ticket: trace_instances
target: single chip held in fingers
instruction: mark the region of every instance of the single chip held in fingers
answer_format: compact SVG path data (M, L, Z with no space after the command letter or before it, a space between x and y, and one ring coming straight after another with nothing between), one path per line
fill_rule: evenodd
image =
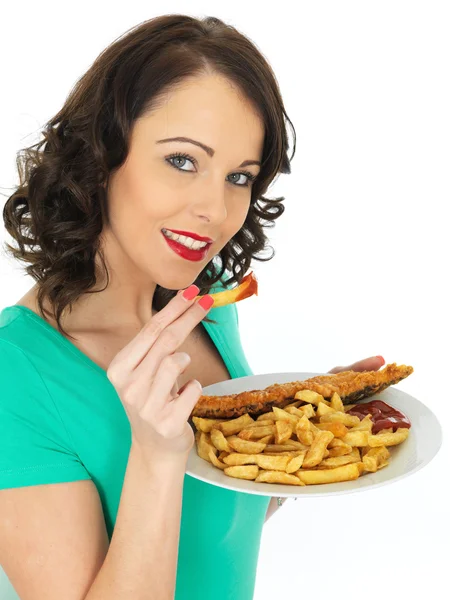
M258 295L258 285L257 280L253 272L251 272L243 278L239 286L238 287L213 294L208 294L215 300L211 308L216 308L237 302L247 298L253 295ZM201 297L197 295L196 300Z

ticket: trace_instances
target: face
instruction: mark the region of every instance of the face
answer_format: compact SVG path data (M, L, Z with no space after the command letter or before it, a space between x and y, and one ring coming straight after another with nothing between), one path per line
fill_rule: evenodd
M168 289L181 289L191 284L206 265L242 227L250 205L252 181L247 173L256 176L260 169L260 165L241 163L261 160L264 138L264 125L248 101L225 78L207 75L186 80L177 88L166 94L164 104L135 123L132 131L129 154L125 163L110 176L108 188L109 226L101 235L106 240L105 253L108 265L108 248L114 248L114 271L121 269L133 283L150 281ZM160 142L173 137L190 138L209 147L206 151L196 144L178 141ZM206 247L201 240L193 246L190 235L210 239ZM186 232L182 239L174 232ZM174 155L187 153L190 157Z

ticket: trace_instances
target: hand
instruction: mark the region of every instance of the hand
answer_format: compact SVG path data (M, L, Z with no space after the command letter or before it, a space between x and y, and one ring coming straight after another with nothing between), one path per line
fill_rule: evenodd
M349 366L343 367L335 367L327 372L334 374L345 371L360 371L358 372L367 371L378 371L385 363L385 359L381 356L376 356L361 360Z
M156 454L161 459L186 458L195 441L194 435L188 419L202 392L202 385L197 380L190 380L179 391L177 379L186 369L190 362L190 355L176 351L191 332L203 319L210 308L213 300L210 296L205 296L197 302L194 298L199 290L197 286L192 286L186 291L178 294L142 328L140 332L114 357L107 371L108 378L116 389L130 422L132 438L132 447L138 447L154 462Z

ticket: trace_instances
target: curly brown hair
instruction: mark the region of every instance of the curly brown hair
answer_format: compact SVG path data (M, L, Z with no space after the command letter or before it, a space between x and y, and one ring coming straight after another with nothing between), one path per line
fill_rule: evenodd
M178 14L169 14L150 19L129 30L101 52L87 72L78 80L60 111L44 125L42 141L18 152L16 160L20 183L5 203L3 217L5 228L17 244L17 249L5 242L6 251L16 259L28 264L24 270L38 282L38 304L42 314L46 313L43 302L48 297L60 332L72 338L62 327L60 320L66 305L70 307L84 293L97 293L91 290L97 282L96 255L102 263L107 282L105 290L109 283L109 276L100 242L100 234L108 219L106 183L112 171L120 167L127 158L130 134L135 121L155 108L168 90L186 78L211 73L223 75L235 84L255 106L265 126L265 133L261 169L252 187L250 207L244 225L223 248L217 257L209 262L196 279L201 294L206 294L219 279L224 285L239 284L253 260L269 261L275 254L264 231L284 212L283 197L269 199L263 195L278 173L291 173L290 164L295 152L295 130L286 113L274 73L265 58L253 43L235 28L215 17L196 18ZM177 292L156 286L153 307L160 311ZM294 138L292 157L287 156L288 141L284 116L291 126ZM269 257L256 256L268 247L273 250Z

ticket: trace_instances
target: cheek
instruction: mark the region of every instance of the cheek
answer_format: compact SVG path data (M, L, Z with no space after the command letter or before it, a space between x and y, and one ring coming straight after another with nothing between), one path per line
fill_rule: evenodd
M224 230L224 236L225 240L222 245L224 245L241 229L244 224L247 217L250 206L250 201L243 201L239 198L240 202L235 202L228 212L228 216Z
M137 222L141 226L159 225L165 221L169 217L179 212L182 208L183 204L181 195L174 192L173 186L167 185L164 180L159 180L155 175L146 177L134 177L132 181L125 185L118 192L117 197L119 201L115 202L115 213L122 223L126 222L136 224Z
M233 217L233 225L235 234L242 227L248 215L250 207L250 198L247 200L241 200L241 202L237 203Z

